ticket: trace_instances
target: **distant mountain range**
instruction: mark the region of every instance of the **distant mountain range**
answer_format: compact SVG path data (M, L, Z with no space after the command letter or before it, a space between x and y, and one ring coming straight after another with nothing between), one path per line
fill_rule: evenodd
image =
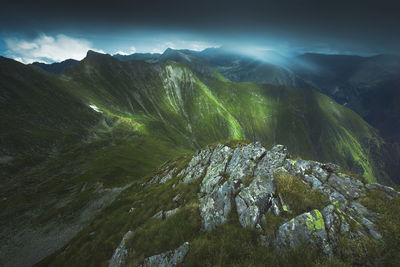
M349 107L360 115L369 123L381 131L381 134L391 141L400 142L400 111L397 104L400 99L400 56L394 55L382 55L366 57L343 55L305 54L292 58L285 57L275 53L267 52L258 59L254 57L220 48L210 48L200 52L168 49L162 54L134 54L127 56L115 55L114 57L124 61L137 60L152 62L171 60L191 65L192 68L195 61L197 65L205 64L212 67L231 81L240 82L249 82L266 83L301 88L310 87L330 96L340 104Z
M302 88L310 87L330 96L340 104L348 107L355 111L373 126L380 130L382 135L389 141L399 143L400 139L400 111L397 104L400 99L400 56L394 55L382 55L366 57L343 55L305 54L293 58L289 58L270 52L258 58L219 48L210 48L200 52L185 50L179 50L167 49L163 54L137 53L130 55L113 55L121 61L140 60L151 63L162 62L169 60L188 64L192 67L200 68L205 65L210 66L230 80L237 82L250 82L265 83ZM76 60L67 60L62 62L50 64L38 63L32 64L52 73L61 73L70 66L77 64Z
M48 72L57 74L60 73L64 72L68 67L75 65L79 63L79 61L71 59L67 59L67 60L60 62L50 64L35 62L30 65L36 66Z

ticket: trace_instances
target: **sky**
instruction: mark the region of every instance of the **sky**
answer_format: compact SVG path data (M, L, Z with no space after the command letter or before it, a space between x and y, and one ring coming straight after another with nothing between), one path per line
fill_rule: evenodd
M386 0L375 1L327 0L265 0L261 1L249 0L213 0L192 1L188 0L132 0L128 1L116 0L111 1L53 0L12 0L0 4L0 55L16 59L27 64L34 61L49 62L61 61L70 58L81 60L89 49L105 53L130 54L136 52L162 53L166 48L201 50L210 47L228 46L240 49L270 49L286 55L293 55L306 52L313 52L335 54L350 54L369 55L385 53L399 53L400 43L400 16L398 15L400 3Z

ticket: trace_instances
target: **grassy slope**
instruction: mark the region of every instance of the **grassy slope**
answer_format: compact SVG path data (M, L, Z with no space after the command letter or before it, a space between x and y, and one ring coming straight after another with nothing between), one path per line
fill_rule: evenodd
M336 103L326 96L309 89L297 89L286 87L278 87L266 85L259 85L252 83L232 83L213 80L208 82L209 87L213 89L214 93L219 99L223 99L225 106L236 119L244 130L245 137L251 140L260 140L268 147L278 143L284 144L295 153L299 153L308 158L323 161L333 161L364 175L368 180L373 181L376 176L382 179L388 179L381 169L382 157L373 153L378 153L383 142L376 131L352 111Z
M78 98L65 86L65 82L54 76L10 60L1 58L0 73L1 119L1 128L8 130L0 132L1 156L11 156L12 160L0 166L2 177L1 186L0 223L2 227L0 238L9 242L3 242L1 247L4 253L13 253L14 243L21 252L25 247L17 244L24 243L24 235L10 235L15 232L19 233L27 230L40 231L53 224L77 229L86 225L81 222L89 220L94 211L88 211L96 202L99 196L110 194L107 188L121 187L134 181L140 181L153 170L168 159L187 153L187 149L182 148L162 138L148 136L142 127L127 115L115 114L111 112L98 113L89 107L86 99ZM33 265L31 255L26 255L22 265ZM43 255L39 243L37 254ZM59 247L55 243L53 250ZM0 262L10 260L2 258Z
M147 134L189 149L198 148L209 143L225 139L240 139L259 140L269 147L278 142L287 145L291 151L302 154L308 158L324 161L332 161L361 174L371 181L378 177L383 181L390 181L382 168L381 146L383 142L377 132L352 111L336 103L326 96L309 89L298 89L248 83L234 83L221 78L210 71L192 71L183 64L168 61L164 63L152 64L141 62L121 62L109 56L93 54L85 59L80 67L67 73L63 78L71 88L90 101L112 114L124 117L140 125Z
M30 167L37 163L53 151L57 150L68 144L77 142L86 136L89 129L97 123L100 117L89 108L62 88L53 76L45 73L12 60L0 57L0 126L2 130L0 134L0 156L7 156L12 158L12 164L2 164L0 175L7 178L9 172L15 173L26 167Z
M211 232L200 231L201 223L197 193L199 189L199 181L188 184L177 184L181 177L176 177L163 184L155 184L143 188L140 184L136 183L120 195L117 200L78 235L74 238L70 244L38 264L38 266L106 266L122 237L130 229L134 233L127 242L129 253L128 266L137 266L146 257L178 247L184 242L189 241L191 246L184 262L190 266L263 266L267 264L273 266L348 266L360 265L365 266L396 264L398 258L398 246L399 236L396 231L398 218L399 197L389 201L382 193L373 191L363 197L363 202L368 207L381 213L378 228L384 235L383 242L377 242L369 238L357 242L346 236L341 237L339 247L334 257L329 258L319 251L308 246L300 247L282 255L276 254L272 247L260 245L258 237L260 233L242 228L238 221L235 207L233 207L227 222ZM275 177L277 190L287 202L291 210L278 216L267 214L268 227L263 234L269 239L273 239L279 226L286 220L315 208L321 209L327 205L327 199L317 191L311 189L294 176L281 174ZM155 219L151 217L161 210L170 210L180 206L180 211L164 220ZM190 161L190 156L184 156L168 164L170 170L176 167L178 172ZM178 204L172 200L177 194L182 195ZM229 146L235 146L232 141Z

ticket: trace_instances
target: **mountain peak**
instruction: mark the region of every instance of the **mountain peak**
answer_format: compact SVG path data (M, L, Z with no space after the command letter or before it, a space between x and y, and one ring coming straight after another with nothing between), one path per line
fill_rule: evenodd
M89 57L87 56L92 56L101 55L102 53L97 52L93 50L89 50L87 51L87 55L85 56Z
M86 57L82 60L85 61L87 61L88 60L92 62L104 63L105 62L108 60L118 60L109 54L102 53L91 50L88 50Z
M85 59L88 58L111 58L112 56L110 54L98 52L93 50L88 50Z

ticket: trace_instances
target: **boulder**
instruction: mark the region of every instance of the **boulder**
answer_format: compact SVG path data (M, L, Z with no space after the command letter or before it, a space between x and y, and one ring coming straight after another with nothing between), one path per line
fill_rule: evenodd
M280 226L278 230L276 238L274 243L276 248L279 252L283 252L290 248L294 248L302 244L306 243L311 245L317 248L321 248L323 252L327 254L331 254L331 248L328 242L328 238L323 217L319 210L312 210L314 211L304 213L294 218Z
M190 247L188 242L185 242L185 243L176 249L172 250L159 254L146 258L141 266L144 267L172 267L177 265L183 262L185 257L188 252Z
M243 181L246 178L253 175L254 169L257 165L257 161L263 156L266 151L264 147L260 143L256 142L258 143L251 144L236 148L233 153L230 161L227 167L226 172L230 177L231 179L235 180L239 180Z
M208 166L210 159L213 150L208 147L204 149L197 152L193 157L187 166L187 167L182 170L178 175L184 177L181 181L181 183L188 183L198 179L199 178L204 175L205 171Z
M239 221L243 227L247 228L256 229L260 229L261 225L259 223L261 217L264 212L270 208L275 200L273 195L275 188L272 177L270 176L265 176L263 177L258 177L253 180L248 187L241 190L235 199Z
M126 265L126 261L128 253L128 251L126 247L126 243L127 239L131 236L132 232L133 231L128 231L123 237L119 245L114 252L114 253L110 261L108 266L111 267L121 267Z
M212 187L212 189L205 191L205 195L199 198L200 204L200 212L202 219L202 229L208 231L215 229L215 227L220 225L227 221L227 219L232 207L232 202L233 196L235 192L235 186L233 181L226 181L221 185L217 184ZM223 181L223 177L218 177L217 180L219 181Z

